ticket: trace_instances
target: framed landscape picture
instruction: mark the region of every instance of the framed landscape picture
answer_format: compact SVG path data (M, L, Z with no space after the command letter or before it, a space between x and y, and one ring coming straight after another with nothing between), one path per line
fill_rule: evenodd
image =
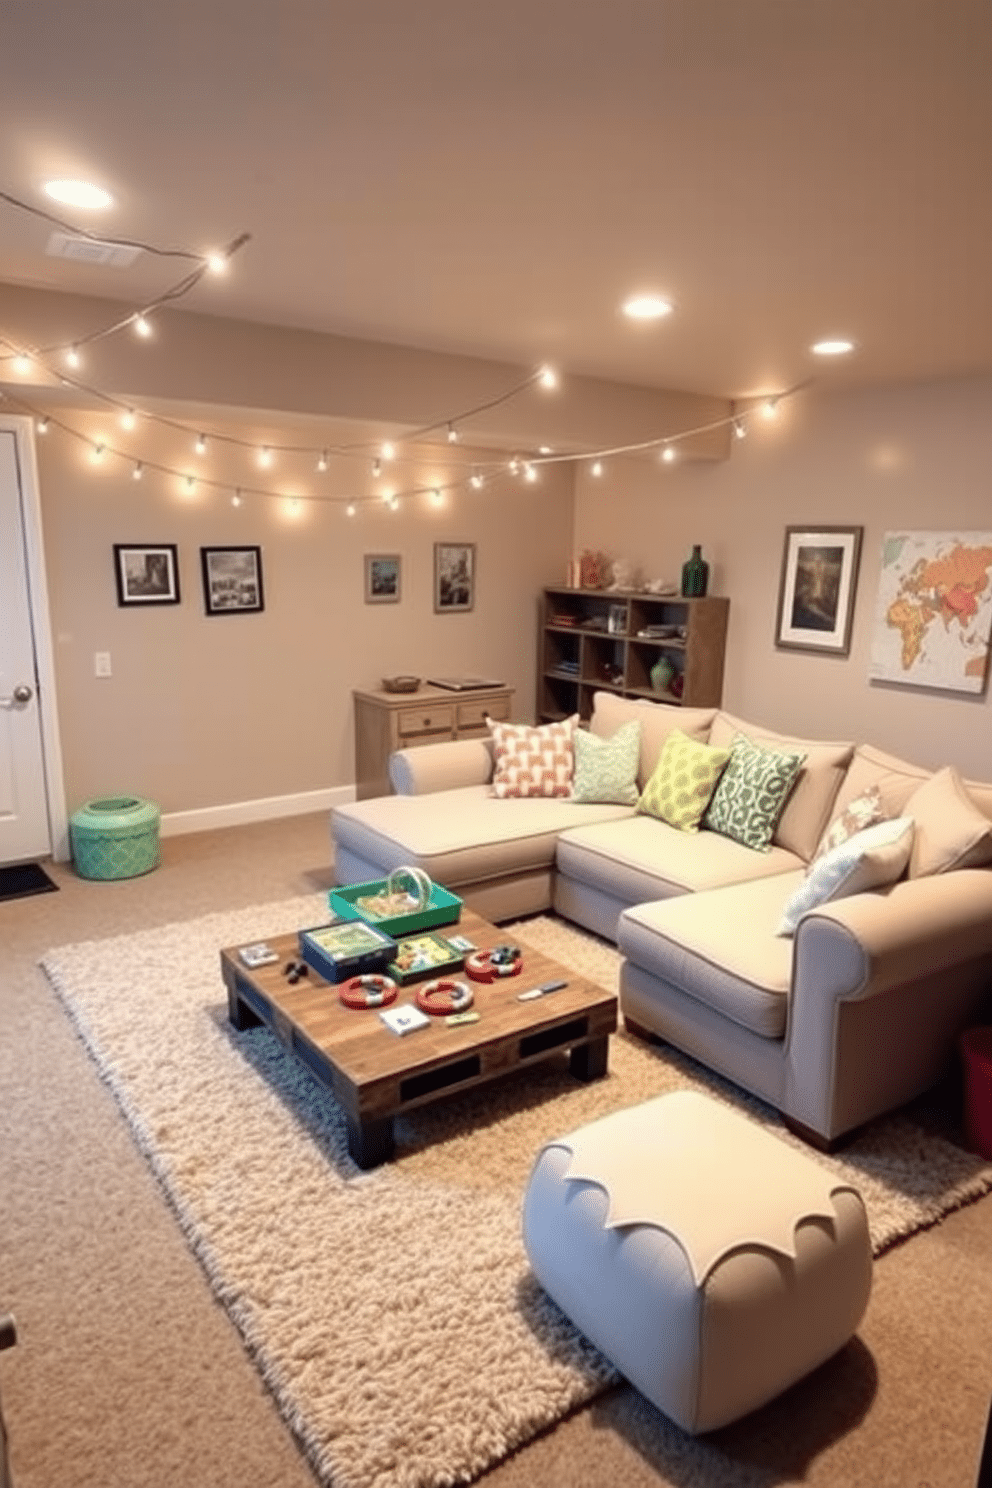
M825 525L816 527L789 526L786 530L780 581L775 645L779 648L847 656L849 652L855 593L863 528Z
M260 546L222 546L218 547L200 547L205 609L207 615L231 614L263 611L264 605Z
M395 554L365 554L365 603L388 603L399 602L401 595L401 557Z
M436 613L466 612L473 610L475 587L475 543L434 543L434 609Z
M180 600L177 548L176 544L113 544L118 606L179 604Z

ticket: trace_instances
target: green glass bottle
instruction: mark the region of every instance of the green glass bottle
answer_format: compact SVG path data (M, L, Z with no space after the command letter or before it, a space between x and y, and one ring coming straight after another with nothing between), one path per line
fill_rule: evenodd
M701 556L701 545L694 544L690 558L683 564L681 582L681 593L683 597L702 597L706 595L709 575L709 565Z

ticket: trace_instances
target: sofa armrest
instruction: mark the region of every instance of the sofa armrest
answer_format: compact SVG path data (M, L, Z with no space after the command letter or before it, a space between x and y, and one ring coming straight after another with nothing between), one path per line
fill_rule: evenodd
M828 1141L913 1098L941 1077L951 1063L959 1030L979 1016L992 980L992 871L973 869L899 883L886 893L864 893L823 907L802 919L797 930L786 1036L784 1108L795 1122Z
M421 795L489 783L493 773L493 756L489 739L466 739L431 744L394 752L389 759L389 776L396 794Z
M864 893L833 902L804 917L796 931L793 976L793 995L804 996L807 988L819 999L864 998L992 953L992 871L975 868L901 882L885 893Z

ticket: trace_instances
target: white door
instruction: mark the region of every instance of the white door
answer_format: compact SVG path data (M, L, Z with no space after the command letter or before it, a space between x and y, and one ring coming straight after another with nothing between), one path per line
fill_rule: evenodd
M12 863L49 854L51 846L41 708L39 697L39 668L36 661L29 575L29 556L20 463L14 431L0 428L0 863Z

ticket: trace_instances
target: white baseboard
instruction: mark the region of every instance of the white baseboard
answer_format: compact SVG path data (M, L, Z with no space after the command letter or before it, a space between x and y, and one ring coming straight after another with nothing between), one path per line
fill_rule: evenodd
M161 818L160 833L162 837L174 836L291 816L328 811L334 806L353 802L356 798L355 786L342 786L314 791L163 814Z

